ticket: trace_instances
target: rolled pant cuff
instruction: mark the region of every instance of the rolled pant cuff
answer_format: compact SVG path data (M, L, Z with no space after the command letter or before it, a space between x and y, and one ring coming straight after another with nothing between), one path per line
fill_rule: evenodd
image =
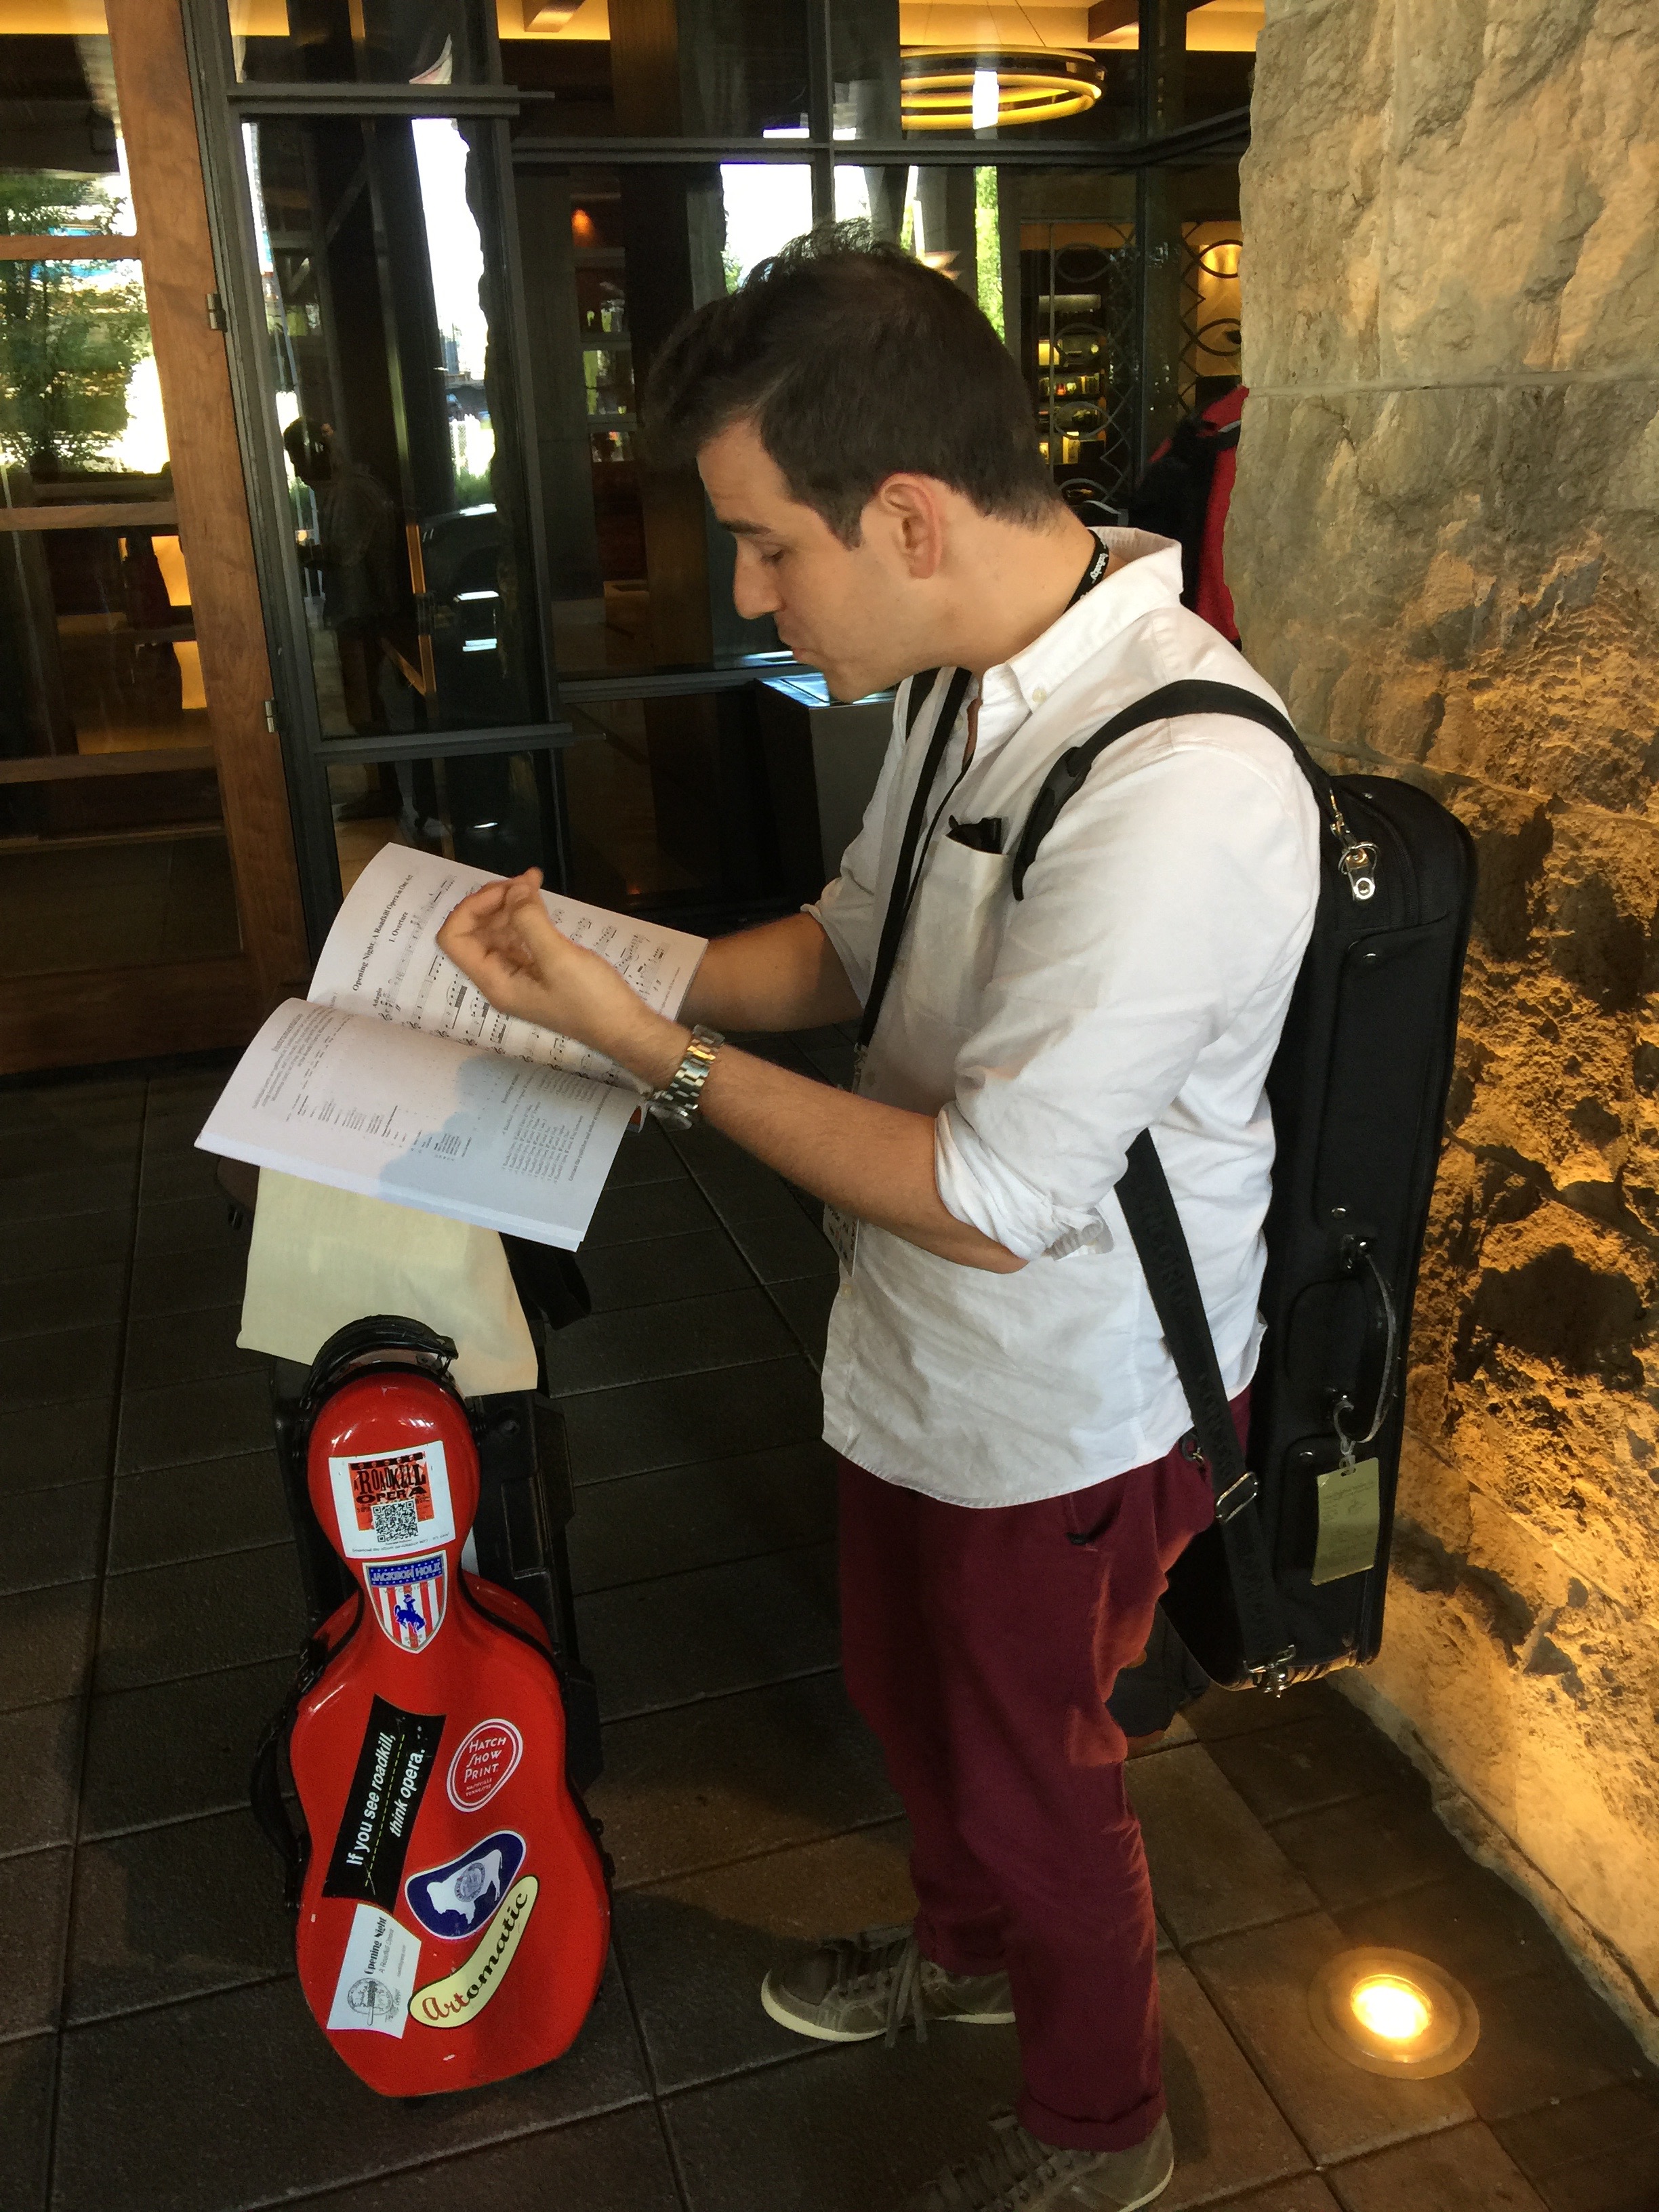
M1076 2118L1049 2108L1026 2092L1022 2092L1015 2108L1019 2123L1039 2141L1060 2148L1088 2151L1118 2151L1135 2148L1148 2138L1166 2111L1165 2100L1161 2092L1124 2118L1111 2123L1095 2123Z

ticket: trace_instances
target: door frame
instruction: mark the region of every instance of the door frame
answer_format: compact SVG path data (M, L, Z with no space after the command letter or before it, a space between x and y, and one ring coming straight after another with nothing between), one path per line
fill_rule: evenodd
M182 962L0 978L0 1074L236 1046L247 1041L270 1008L291 990L303 991L308 969L286 777L270 712L270 665L234 415L197 121L181 14L153 0L105 0L132 191L134 234L120 242L141 265L168 441L179 532L190 571L193 614L241 939L240 952Z

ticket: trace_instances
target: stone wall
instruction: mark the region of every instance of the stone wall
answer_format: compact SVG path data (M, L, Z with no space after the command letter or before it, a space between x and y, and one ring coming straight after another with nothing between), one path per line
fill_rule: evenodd
M1481 879L1450 1125L1413 1338L1410 1422L1386 1647L1376 1669L1347 1683L1439 1775L1447 1817L1540 1902L1591 1971L1659 2052L1659 14L1651 0L1267 0L1243 193L1247 410L1227 554L1246 647L1334 764L1375 764L1438 793L1476 836Z

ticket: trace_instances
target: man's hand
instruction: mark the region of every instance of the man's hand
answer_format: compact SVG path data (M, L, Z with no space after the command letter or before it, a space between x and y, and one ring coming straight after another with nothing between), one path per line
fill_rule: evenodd
M726 1047L717 1056L702 1093L703 1117L769 1164L818 1196L953 1262L995 1273L1017 1272L1023 1261L945 1210L936 1188L933 1118L848 1095ZM438 945L497 1010L555 1030L606 1054L654 1090L668 1084L690 1042L690 1030L652 1012L609 963L566 939L552 924L540 897L540 872L533 868L514 880L485 886L458 905L439 933ZM787 1000L796 994L795 975L822 974L822 958L801 931L775 924L783 981L763 987ZM796 918L818 943L828 945L817 924Z
M438 934L438 945L497 1010L555 1030L607 1054L653 1085L666 1082L680 1061L686 1032L653 1012L621 975L599 955L575 945L553 925L540 895L541 872L533 867L515 879L485 885L457 905Z

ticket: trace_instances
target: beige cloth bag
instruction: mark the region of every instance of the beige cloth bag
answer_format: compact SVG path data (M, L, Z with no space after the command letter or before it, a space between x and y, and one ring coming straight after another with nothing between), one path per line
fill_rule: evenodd
M350 1322L379 1313L416 1319L458 1344L455 1382L465 1397L533 1388L537 1379L536 1351L498 1234L455 1220L337 1189L267 1169L260 1171L239 1346L307 1365L332 1333Z

